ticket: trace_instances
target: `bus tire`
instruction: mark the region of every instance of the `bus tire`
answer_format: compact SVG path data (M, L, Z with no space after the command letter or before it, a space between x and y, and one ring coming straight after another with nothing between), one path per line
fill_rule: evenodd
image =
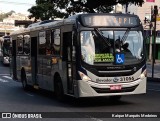
M114 102L117 101L118 101L123 97L120 95L116 96L110 96L109 99Z
M64 99L64 93L63 88L62 81L60 77L61 76L57 76L55 79L54 92L55 95L58 100L63 101Z
M28 89L28 84L27 83L25 71L22 71L21 74L21 80L23 89L26 90Z

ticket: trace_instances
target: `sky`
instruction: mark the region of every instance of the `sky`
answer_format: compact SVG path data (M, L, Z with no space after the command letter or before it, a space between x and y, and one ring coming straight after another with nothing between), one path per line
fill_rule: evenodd
M29 12L27 10L33 6L34 4L35 6L35 1L37 0L0 0L0 12L8 12L12 10L16 12L16 13L20 13L29 14Z

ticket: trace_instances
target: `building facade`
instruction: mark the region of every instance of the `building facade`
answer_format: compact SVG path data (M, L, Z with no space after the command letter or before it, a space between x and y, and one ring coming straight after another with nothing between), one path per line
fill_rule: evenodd
M23 28L20 26L15 26L15 20L30 20L27 15L19 13L13 13L13 14L2 20L4 21L0 22L0 36L2 36L7 33L11 33L10 32Z
M155 4L158 8L158 17L157 15L158 20L155 22L157 23L156 26L157 35L156 39L155 54L155 58L159 60L160 60L160 0L144 0L144 5L143 3L142 7L133 5L132 3L132 5L128 5L128 13L138 15L143 25L144 29L146 33L146 37L147 35L148 37L146 40L146 46L148 58L149 58L149 55L151 60L152 53L154 48L153 43L153 34L150 38L151 33L151 28L153 30L153 26L152 28L150 27L150 23L152 10L151 8L154 8ZM123 13L125 13L125 9L126 5L123 10ZM146 22L144 21L145 19L146 17L148 21Z

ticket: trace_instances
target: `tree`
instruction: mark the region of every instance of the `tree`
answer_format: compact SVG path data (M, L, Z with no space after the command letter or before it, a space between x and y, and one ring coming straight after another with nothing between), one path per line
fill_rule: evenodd
M144 2L144 0L94 0L94 3L93 0L79 0L81 4L83 4L88 7L91 8L97 8L97 7L105 5L110 6L116 5L118 3L123 5L126 4L133 4L137 5L142 6L142 5ZM75 0L70 0L73 1Z
M35 18L35 20L39 19L43 20L47 20L51 18L52 19L59 17L59 18L63 18L64 16L68 16L66 12L62 12L61 9L64 8L65 8L65 4L67 4L69 0L36 0L36 6L34 6L27 10L31 13L29 16L30 20L31 18Z
M133 4L137 5L142 6L144 0L80 0L77 2L74 1L76 0L36 0L36 6L31 7L28 11L30 12L29 18L31 18L35 17L35 19L39 19L44 20L53 19L58 17L59 18L64 18L69 16L70 15L74 15L72 14L83 12L87 13L91 13L100 12L107 13L113 10L113 6L117 4L118 3L123 4L121 5L128 4Z

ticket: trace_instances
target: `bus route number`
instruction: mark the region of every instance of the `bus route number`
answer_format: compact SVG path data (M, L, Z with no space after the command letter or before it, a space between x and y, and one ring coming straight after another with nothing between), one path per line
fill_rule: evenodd
M134 81L134 77L132 76L128 76L130 77L120 77L120 82L125 82Z

